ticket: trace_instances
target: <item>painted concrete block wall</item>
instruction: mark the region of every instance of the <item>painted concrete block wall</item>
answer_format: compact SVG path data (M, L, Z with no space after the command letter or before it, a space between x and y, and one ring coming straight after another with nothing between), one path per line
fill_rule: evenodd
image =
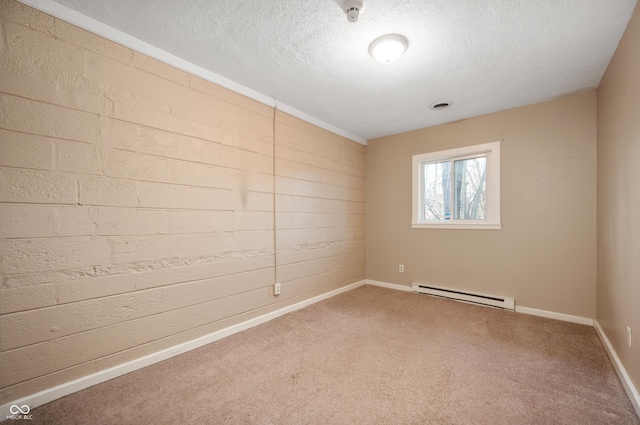
M283 291L288 294L295 295L318 291L325 292L364 279L366 270L365 257L365 159L366 147L349 141L284 113L278 112L276 116L276 158L275 167L277 268L276 279L283 284Z
M11 0L0 0L0 324L0 403L4 403L207 334L223 328L365 278L364 164L365 147L260 104ZM282 295L274 298L271 287L276 277L283 283Z
M407 286L417 282L515 298L516 305L589 318L595 317L596 235L596 92L591 91L537 104L369 141L367 150L367 278ZM414 155L501 140L501 230L411 229L411 160ZM398 264L405 264L405 273L398 273Z

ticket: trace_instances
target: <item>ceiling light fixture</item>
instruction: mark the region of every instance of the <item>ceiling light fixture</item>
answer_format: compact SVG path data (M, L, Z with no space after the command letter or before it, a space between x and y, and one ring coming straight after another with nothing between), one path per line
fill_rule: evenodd
M372 42L369 48L369 54L382 64L388 64L397 60L408 48L408 41L404 36L397 34L388 34L378 38Z

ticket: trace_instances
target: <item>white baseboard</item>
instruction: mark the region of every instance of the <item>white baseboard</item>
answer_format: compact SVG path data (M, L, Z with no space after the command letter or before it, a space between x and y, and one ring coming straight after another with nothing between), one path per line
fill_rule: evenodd
M365 284L369 285L387 288L397 290L411 292L413 287L409 286L401 285L367 279Z
M640 417L640 395L634 385L626 371L613 347L597 320L594 320L594 325L596 332L602 343L626 392L638 416Z
M178 355L200 347L234 334L267 322L288 313L301 309L310 305L365 285L367 281L363 280L303 301L223 329L204 336L157 352L131 361L60 385L13 401L0 406L0 420L10 414L10 406L15 405L21 406L26 405L31 409L48 403L57 399L92 386Z
M593 319L577 316L570 315L520 306L515 306L515 311L519 313L533 315L548 318L564 321L593 326L594 322ZM411 292L413 287L367 279L365 284L392 289Z
M533 315L548 318L569 322L591 326L595 325L593 319L579 316L568 315L566 314L543 310L520 306L516 305L515 310L518 313Z

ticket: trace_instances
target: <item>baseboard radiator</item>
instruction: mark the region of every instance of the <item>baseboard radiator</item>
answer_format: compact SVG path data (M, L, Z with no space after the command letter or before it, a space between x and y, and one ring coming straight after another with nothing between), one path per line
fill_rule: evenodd
M459 301L487 306L509 310L514 310L515 303L513 298L469 292L419 283L412 283L412 290L413 292L447 298Z

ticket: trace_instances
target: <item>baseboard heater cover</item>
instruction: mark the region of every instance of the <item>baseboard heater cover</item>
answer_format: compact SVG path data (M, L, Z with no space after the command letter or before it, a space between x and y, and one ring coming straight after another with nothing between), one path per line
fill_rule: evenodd
M514 311L515 303L513 298L489 295L446 288L430 285L416 283L412 283L412 290L413 292L443 297L460 301L488 306L505 309Z

